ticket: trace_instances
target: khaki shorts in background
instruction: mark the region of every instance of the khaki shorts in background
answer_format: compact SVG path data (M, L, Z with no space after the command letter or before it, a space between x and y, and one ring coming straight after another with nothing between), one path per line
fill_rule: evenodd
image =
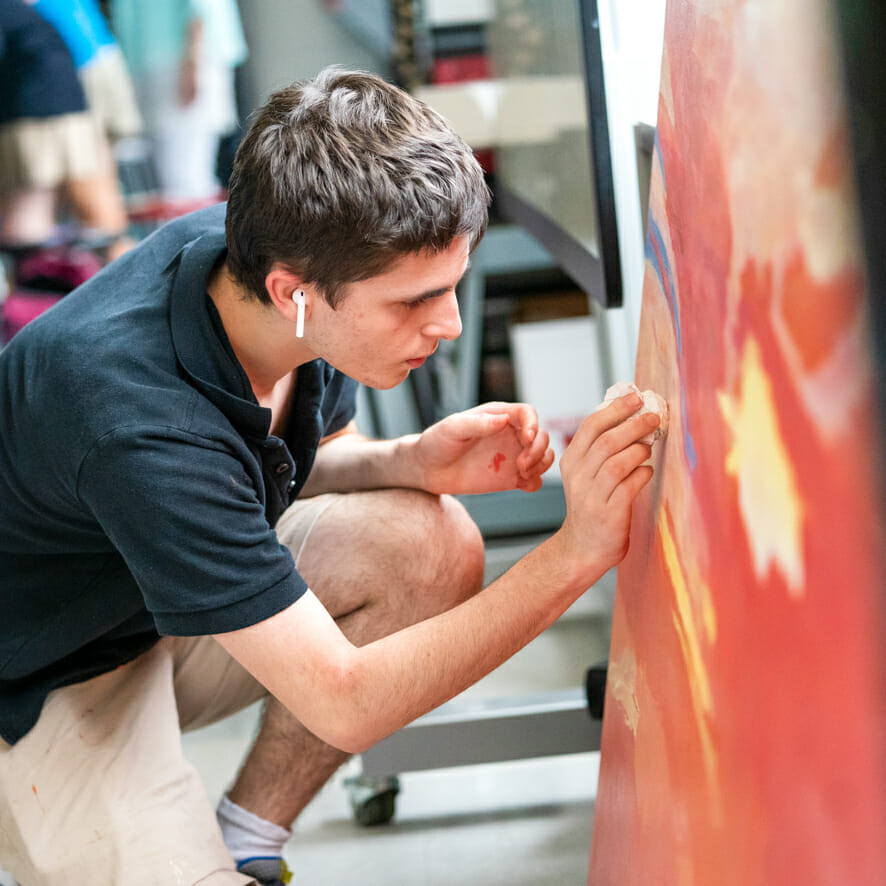
M193 886L237 886L254 882L235 870L200 777L182 753L180 731L199 728L238 712L266 695L266 690L211 637L188 638L166 637L136 660L91 680L51 692L36 726L13 747L0 741L0 865L23 886ZM319 515L340 496L321 496L295 503L281 519L281 540L291 548L296 561ZM240 760L230 760L233 781Z
M101 129L112 140L137 136L143 133L144 125L137 103L131 78L121 51L108 46L95 60L78 71L87 99L87 105Z
M0 196L37 189L53 189L70 180L90 179L106 168L108 152L106 140L93 116L86 111L44 118L23 119L0 125Z

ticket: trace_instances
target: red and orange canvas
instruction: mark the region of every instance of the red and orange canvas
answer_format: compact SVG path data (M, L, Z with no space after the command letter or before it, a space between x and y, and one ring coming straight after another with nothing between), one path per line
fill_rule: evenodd
M635 504L629 555L619 569L589 881L592 886L786 886L872 886L886 882L886 551L880 433L866 287L835 28L826 0L669 0L667 16L636 382L667 397L671 430L653 454L656 477Z

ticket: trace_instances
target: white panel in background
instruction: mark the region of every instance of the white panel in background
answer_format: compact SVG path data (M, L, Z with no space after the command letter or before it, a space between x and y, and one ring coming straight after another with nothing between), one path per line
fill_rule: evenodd
M425 18L430 27L442 27L463 24L469 24L487 21L493 16L493 0L425 0L424 6Z
M549 432L555 455L555 464L545 476L545 480L560 479L559 459L583 419L602 401L605 390L595 319L588 316L514 325L511 329L511 343L518 400L534 405L538 413L541 427Z

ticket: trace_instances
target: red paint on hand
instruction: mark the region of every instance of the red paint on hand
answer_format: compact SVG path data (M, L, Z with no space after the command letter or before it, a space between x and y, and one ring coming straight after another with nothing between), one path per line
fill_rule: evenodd
M501 464L506 460L505 453L497 452L493 457L488 467L496 472L496 473L500 471Z

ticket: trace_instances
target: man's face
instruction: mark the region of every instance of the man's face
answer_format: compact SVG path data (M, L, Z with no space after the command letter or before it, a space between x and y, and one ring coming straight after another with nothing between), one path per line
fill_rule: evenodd
M426 252L410 254L398 260L383 274L344 286L338 307L334 310L322 298L316 298L306 331L312 350L340 371L373 388L388 389L405 380L411 370L419 367L436 349L440 339L454 340L461 332L461 323L454 289L468 266L469 245L467 237L457 237L447 249L436 253Z

